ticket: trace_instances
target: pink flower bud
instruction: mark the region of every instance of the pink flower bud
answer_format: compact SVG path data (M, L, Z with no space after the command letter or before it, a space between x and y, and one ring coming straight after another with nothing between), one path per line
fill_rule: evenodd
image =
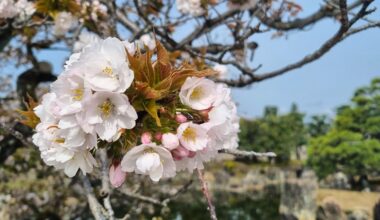
M160 132L155 133L155 136L154 136L156 140L161 141L162 137L162 133Z
M141 142L144 144L148 144L152 142L152 136L150 132L143 132L141 136Z
M171 152L173 156L174 160L180 160L189 155L189 150L188 150L185 148L181 146L178 146L178 147L171 151Z
M183 123L187 121L186 115L185 117L183 114L177 114L175 120L179 123Z
M124 182L127 174L121 170L121 166L119 162L114 162L111 166L109 172L109 177L111 185L116 188L120 187Z
M162 143L164 147L170 150L172 150L178 147L179 145L179 141L178 136L172 133L166 133L162 135Z

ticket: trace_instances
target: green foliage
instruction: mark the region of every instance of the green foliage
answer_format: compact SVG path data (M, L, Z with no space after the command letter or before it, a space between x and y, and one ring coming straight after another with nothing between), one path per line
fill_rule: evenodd
M333 125L333 129L323 136L313 138L310 142L308 153L309 155L308 164L314 168L319 176L323 177L338 170L340 170L351 175L362 175L380 171L380 79L374 79L369 86L360 88L355 92L350 105L345 105L338 108L337 115Z
M324 135L329 131L330 127L330 122L327 116L325 115L315 115L311 117L311 121L307 124L308 128L308 132L311 137L317 137L323 135Z
M373 139L366 139L359 133L344 131L333 130L325 135L311 140L308 153L309 155L309 159L308 163L312 166L319 176L324 177L338 170L350 175L356 175L375 171L379 170L380 164L380 141Z
M252 150L261 152L272 151L276 153L277 155L276 161L281 162L289 162L291 152L295 150L295 148L306 143L306 129L303 122L304 114L299 113L296 105L292 105L291 111L284 115L278 115L276 107L267 107L264 111L264 117L253 120L240 119L241 131L239 135L241 148L247 150Z

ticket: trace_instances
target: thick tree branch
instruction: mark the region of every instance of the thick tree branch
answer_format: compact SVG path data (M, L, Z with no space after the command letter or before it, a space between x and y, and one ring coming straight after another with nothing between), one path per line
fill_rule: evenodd
M320 20L324 18L330 17L334 17L340 14L341 13L339 9L334 10L330 3L328 3L320 8L319 10L312 14L307 17L300 19L295 19L294 21L286 22L279 21L279 20L274 18L268 17L267 16L264 10L261 10L263 9L257 11L256 16L261 22L267 26L280 31L286 31L296 29L302 29L310 25L314 24ZM358 0L350 4L347 8L347 10L351 10L354 9L362 4L362 0Z
M233 155L237 157L246 157L250 158L255 157L276 157L276 154L273 152L264 152L264 153L252 151L247 151L235 149L225 149L220 151L221 152Z
M90 209L93 215L96 220L107 220L107 216L105 215L106 211L101 205L98 201L94 193L93 187L92 187L90 182L87 176L82 175L81 177L82 179L83 184L88 201Z
M241 78L237 80L233 80L225 81L228 85L236 87L242 87L253 83L258 82L278 76L288 72L292 70L297 69L320 58L321 57L337 44L343 40L350 27L354 24L360 19L373 11L374 10L367 11L368 7L373 0L368 0L363 3L361 10L348 22L348 25L343 23L342 24L336 34L325 42L320 48L296 62L274 71L265 73L259 75L255 75L251 74L249 78ZM343 9L343 13L345 12Z
M106 149L103 148L99 150L99 155L101 162L101 179L102 185L100 193L103 198L103 204L108 213L109 220L114 220L114 211L110 200L111 192L109 176L109 166L107 154Z

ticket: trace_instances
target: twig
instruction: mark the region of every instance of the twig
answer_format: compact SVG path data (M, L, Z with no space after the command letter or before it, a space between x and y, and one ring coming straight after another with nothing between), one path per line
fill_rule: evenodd
M204 178L203 174L201 170L197 169L198 176L200 181L202 185L202 191L207 200L208 206L208 210L210 214L210 218L213 220L217 220L217 218L214 205L212 203L211 196L210 196L208 188L207 183L204 179Z
M7 126L3 123L0 123L0 129L4 131L5 133L13 136L18 140L24 145L28 147L32 148L36 147L31 142L27 141L25 136L20 132L12 128Z
M105 220L108 218L103 214L107 212L104 209L95 197L93 188L87 176L81 175L84 188L85 188L86 194L88 201L90 209L93 215L96 220Z
M185 184L174 193L168 196L169 197L161 201L157 199L139 194L135 192L132 192L124 188L124 189L119 188L118 190L122 193L131 198L138 200L142 202L148 203L159 206L163 207L167 207L169 202L173 200L175 198L180 194L188 190L188 189L192 184L193 180L191 180Z
M188 190L188 188L192 185L193 181L192 178L189 182L184 185L173 194L161 202L165 206L167 206L170 201L174 199L180 194Z
M336 34L329 39L318 49L312 53L304 57L298 61L294 63L287 65L286 66L274 71L256 75L251 74L249 78L240 78L237 80L228 80L224 82L231 86L238 87L243 87L247 85L251 84L255 82L258 82L278 76L288 72L299 68L320 58L336 45L344 39L346 34L349 30L350 27L360 19L369 14L373 12L374 10L367 11L368 6L374 1L372 0L368 0L363 3L361 8L357 14L349 21L348 25L342 24Z
M160 206L165 206L162 202L154 198L150 197L149 197L135 193L131 192L126 189L121 189L119 188L118 190L127 196L132 198L135 199L139 200L143 202L149 203Z
M246 151L234 149L224 149L219 152L221 152L231 154L240 157L276 157L276 154L273 152L265 152L261 153L261 152L250 151Z
M110 183L108 174L109 170L108 167L109 167L106 149L103 148L99 150L99 153L102 164L101 162L101 171L102 175L101 180L102 181L101 196L105 197L103 199L104 208L105 207L106 209L110 220L114 220L114 213L111 202L110 201L110 187L109 183Z

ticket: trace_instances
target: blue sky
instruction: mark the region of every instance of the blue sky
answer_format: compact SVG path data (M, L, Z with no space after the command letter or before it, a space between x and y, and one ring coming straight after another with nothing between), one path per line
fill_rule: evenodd
M380 28L358 34L342 42L317 61L302 68L278 77L264 81L242 89L233 89L233 95L238 105L239 114L244 117L256 117L262 114L264 107L268 105L277 105L282 113L288 111L292 102L297 103L301 111L309 114L328 114L333 116L335 108L340 105L348 102L355 89L369 83L371 79L377 76L380 77ZM256 52L252 65L264 64L259 72L265 72L273 70L295 61L316 49L337 30L339 23L327 19L305 31L288 33L286 37L271 40L269 34L253 36L252 40L259 42L259 48ZM62 69L63 61L68 56L68 52L56 51L46 51L37 54L40 60L48 60L54 64L54 73L58 74ZM300 15L301 17L317 9L320 4L316 1L305 1L304 10ZM14 72L22 72L21 68L16 70L12 67L6 67L1 74L8 74ZM373 5L380 9L380 2L376 1ZM371 17L380 17L380 11ZM193 28L185 27L190 32ZM181 38L181 33L176 37Z
M355 89L368 84L375 76L380 77L380 27L352 36L339 44L324 56L315 62L281 76L258 83L246 88L233 90L233 95L238 104L238 110L241 116L248 117L255 117L261 115L265 106L270 105L278 106L281 112L287 112L293 102L298 104L300 110L308 114L325 114L334 115L336 107L349 101ZM266 36L255 39L261 45L255 56L254 64L263 64L261 72L271 71L298 60L316 49L337 30L339 23L329 20L325 20L306 31L289 33L286 38L275 39L271 40ZM305 0L304 14L314 11L319 5ZM375 1L373 5L380 9L380 1ZM380 13L376 12L372 17L379 18Z

